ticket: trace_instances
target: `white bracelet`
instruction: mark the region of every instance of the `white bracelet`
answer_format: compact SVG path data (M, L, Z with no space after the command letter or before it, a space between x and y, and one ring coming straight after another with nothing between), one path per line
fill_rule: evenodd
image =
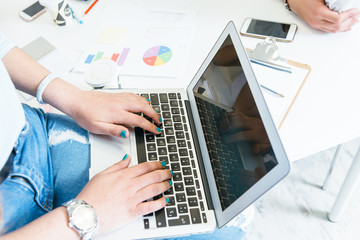
M38 102L42 104L45 104L42 97L44 91L50 82L56 78L58 78L58 76L52 73L50 73L41 81L37 89L36 97Z

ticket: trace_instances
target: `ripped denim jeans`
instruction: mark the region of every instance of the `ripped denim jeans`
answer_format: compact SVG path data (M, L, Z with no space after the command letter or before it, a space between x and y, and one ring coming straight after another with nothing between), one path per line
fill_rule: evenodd
M2 217L0 229L0 235L17 229L32 221L64 203L70 199L75 198L89 180L90 154L90 146L88 140L88 132L80 127L68 116L50 113L45 114L42 110L32 108L27 105L22 105L26 116L26 124L22 131L14 148L12 168L8 176L0 186L0 201L2 209Z

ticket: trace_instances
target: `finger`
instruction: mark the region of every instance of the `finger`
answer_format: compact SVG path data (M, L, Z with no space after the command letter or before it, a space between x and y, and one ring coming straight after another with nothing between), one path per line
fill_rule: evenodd
M99 122L96 125L96 129L92 130L91 132L98 134L104 134L111 135L117 137L127 138L129 135L129 130L125 127L121 125L111 123Z
M127 169L127 172L128 170L130 176L134 178L145 174L156 170L163 169L165 168L166 164L165 162L155 161L153 162L147 162L139 164Z
M151 212L154 212L162 208L164 208L169 200L168 198L164 197L154 201L143 202L138 204L136 208L137 215L142 216L140 215L145 215Z
M160 183L155 183L147 186L143 188L136 193L136 197L139 202L143 202L145 200L153 197L163 193L172 187L172 182L170 179L169 181L165 181Z
M170 170L166 169L163 169L159 170L155 170L153 171L137 177L136 181L135 182L136 186L138 186L138 189L141 189L151 184L156 183L160 183L171 178L172 174L171 174Z
M131 157L127 154L125 154L121 161L118 162L106 169L104 172L108 172L106 173L117 171L124 169L128 167L131 161Z
M136 114L131 113L127 113L122 116L122 120L121 124L129 125L132 126L139 127L143 129L151 132L155 134L159 134L161 131L161 129L149 121L142 117Z

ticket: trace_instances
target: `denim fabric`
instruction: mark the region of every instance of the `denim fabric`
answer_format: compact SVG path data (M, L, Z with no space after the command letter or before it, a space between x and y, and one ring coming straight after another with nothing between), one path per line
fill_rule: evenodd
M13 231L21 227L57 207L66 201L75 197L85 185L89 179L90 155L90 146L88 142L88 132L80 127L69 116L54 114L46 114L41 110L22 105L26 116L26 124L21 133L14 149L15 153L12 168L9 175L0 186L0 200L2 207L3 233Z

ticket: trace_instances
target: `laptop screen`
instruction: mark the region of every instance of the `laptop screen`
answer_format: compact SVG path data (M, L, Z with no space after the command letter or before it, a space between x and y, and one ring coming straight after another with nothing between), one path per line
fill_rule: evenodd
M242 67L230 36L228 36L192 90L193 90L203 131L205 136L206 143L220 201L222 210L225 210L278 164L262 120L250 89Z

